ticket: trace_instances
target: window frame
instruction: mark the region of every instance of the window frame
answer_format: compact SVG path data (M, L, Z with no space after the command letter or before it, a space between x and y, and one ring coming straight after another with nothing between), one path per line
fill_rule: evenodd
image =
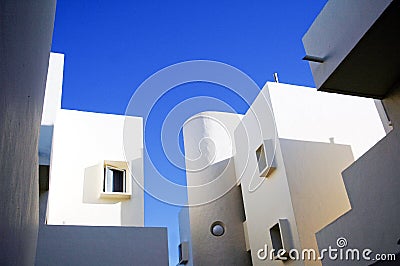
M100 192L99 190L99 198L104 199L123 200L130 199L132 195L131 181L131 177L129 169L128 162L120 161L103 161L103 167L101 176L101 180L98 181L101 182ZM114 170L123 171L123 184L124 192L106 192L106 184L107 172L107 168Z
M125 169L121 169L110 165L105 165L104 167L104 171L103 188L103 192L106 193L125 193L127 192L126 171ZM108 177L107 172L108 169L113 170L119 171L123 173L122 179L123 187L122 191L106 191L107 177ZM114 180L113 181L114 183Z
M260 177L269 177L272 172L277 168L276 161L276 147L275 143L273 139L266 139L262 141L262 142L257 148L255 151L256 159Z
M269 229L269 233L272 247L274 250L274 258L275 260L279 260L281 258L277 255L280 249L284 249L285 253L281 256L286 258L286 260L290 259L288 256L288 254L292 248L293 245L292 238L289 221L286 219L278 219L278 222L272 225Z

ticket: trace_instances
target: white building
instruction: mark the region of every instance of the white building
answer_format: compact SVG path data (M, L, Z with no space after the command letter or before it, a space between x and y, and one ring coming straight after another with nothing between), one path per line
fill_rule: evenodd
M157 265L168 265L167 228L144 228L144 190L138 185L143 183L143 131L142 118L61 109L62 80L64 55L51 53L39 145L40 206L39 235L36 257L36 265L143 265L151 262ZM131 137L127 145L123 145L123 134Z
M400 168L400 55L398 47L400 32L400 2L393 0L374 1L370 0L329 0L303 37L303 44L308 58L319 57L321 62L310 61L310 67L318 90L336 93L355 95L377 99L383 121L388 134L343 172L343 178L352 208L351 210L318 232L316 237L319 245L325 247L335 242L338 236L345 236L349 248L356 248L360 251L367 249L371 250L366 259L362 259L361 264L378 265L398 265L400 258L400 198L399 194L400 180L399 176ZM355 260L326 260L323 265L353 265ZM350 113L359 112L358 107L354 106Z
M0 67L0 155L3 166L0 175L0 229L1 233L0 250L0 265L34 265L38 230L39 197L38 192L38 142L43 102L53 29L56 4L55 0L36 1L32 0L22 1L2 0L0 11L1 22Z
M143 147L142 126L142 119L138 117L128 117L113 115L84 112L71 110L59 110L54 128L50 175L50 188L47 220L48 224L136 226L144 226L144 193L136 181L143 183L143 160L142 151ZM125 158L122 135L124 128L129 123L132 130L132 146L134 150L130 152L131 158Z
M351 209L341 174L353 161L353 157L358 158L384 136L385 132L373 100L318 92L314 89L278 83L267 83L244 116L234 114L210 112L198 114L187 121L184 128L189 208L183 210L180 216L182 265L278 265L284 262L263 256L273 249L314 249L319 255L315 233ZM286 265L321 265L320 261L287 260Z

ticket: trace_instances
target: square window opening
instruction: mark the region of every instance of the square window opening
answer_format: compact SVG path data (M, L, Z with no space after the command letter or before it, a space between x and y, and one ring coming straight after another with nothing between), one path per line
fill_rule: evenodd
M103 192L108 193L126 193L126 170L122 169L120 169L110 166L106 165L105 168L103 187Z
M262 143L256 151L256 154L257 160L259 171L260 173L264 171L267 166L266 158L265 153L264 145Z
M279 250L283 249L283 245L279 223L277 223L270 229L270 233L272 244L274 251L274 256L277 256Z
M267 177L276 169L275 150L275 144L274 140L270 139L265 139L267 140L263 140L262 144L256 149L256 156L260 177Z
M272 247L274 250L274 259L281 259L285 261L291 258L289 256L288 258L288 253L292 248L292 237L291 237L289 221L286 219L279 219L279 221L269 229L271 239Z

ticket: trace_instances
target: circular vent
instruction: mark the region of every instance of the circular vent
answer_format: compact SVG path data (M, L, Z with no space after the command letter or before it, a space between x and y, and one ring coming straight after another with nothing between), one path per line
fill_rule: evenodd
M222 236L225 232L225 227L223 223L219 221L215 222L211 225L211 226L210 230L212 234L212 235L217 236Z

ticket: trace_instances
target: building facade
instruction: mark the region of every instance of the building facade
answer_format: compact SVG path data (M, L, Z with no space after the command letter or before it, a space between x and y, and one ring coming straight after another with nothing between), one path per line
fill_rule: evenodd
M30 265L34 264L39 223L38 176L38 140L49 59L54 22L56 1L52 0L37 1L33 0L22 1L2 0L0 11L0 96L0 154L3 168L0 174L0 229L1 233L0 250L0 265Z
M399 174L400 156L400 136L399 132L400 114L400 57L398 50L400 31L400 1L328 1L303 38L303 42L307 55L322 58L322 62L309 62L318 90L344 94L356 95L377 99L380 106L380 113L388 134L342 173L351 206L351 210L319 231L316 237L320 246L326 246L335 242L338 235L347 239L348 247L360 250L370 249L368 264L398 265L400 246L400 229L398 225L400 221L400 199L398 191L400 184ZM323 265L350 265L355 262L350 260L344 261L326 260ZM379 263L380 259L387 260ZM395 254L397 262L393 260Z
M312 259L298 260L280 260L276 251L282 248L288 251L292 249L300 250L313 249L319 255L315 233L351 209L341 174L353 162L354 158L358 158L383 137L385 132L373 100L318 92L314 89L278 83L267 83L244 116L234 114L210 112L198 114L185 123L184 132L189 208L184 209L180 215L182 264L193 265L302 265L321 265L321 261ZM356 105L358 111L350 113Z
M39 229L35 265L144 265L148 264L161 265L168 265L168 245L166 228L144 228L144 190L138 185L143 183L143 131L142 118L61 109L62 80L64 55L51 53L40 136L39 147L40 206ZM123 146L123 133L132 137L128 145Z

